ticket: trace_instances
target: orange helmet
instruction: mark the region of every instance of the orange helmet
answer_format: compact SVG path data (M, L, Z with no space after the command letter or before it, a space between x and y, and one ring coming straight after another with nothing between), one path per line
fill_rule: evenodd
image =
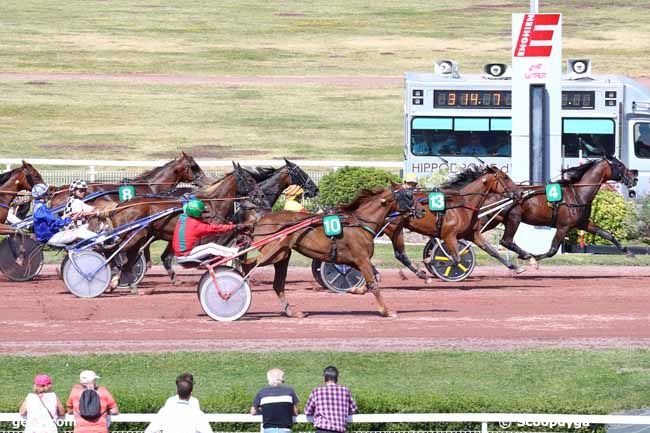
M283 194L287 197L296 197L303 193L304 191L302 187L294 184L287 187L283 192Z

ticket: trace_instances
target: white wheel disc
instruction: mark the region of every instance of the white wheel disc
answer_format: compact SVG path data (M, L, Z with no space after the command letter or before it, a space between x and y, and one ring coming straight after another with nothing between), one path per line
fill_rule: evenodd
M111 278L111 270L104 256L94 251L88 250L74 254L72 252L63 267L63 279L70 292L79 297L86 298L96 297L100 295L108 288Z
M217 281L218 291L209 272L204 275L199 284L199 296L202 308L212 319L219 321L233 321L238 319L244 315L250 307L251 299L251 293L249 285L239 273L233 269L229 268L214 270L215 275L214 278Z

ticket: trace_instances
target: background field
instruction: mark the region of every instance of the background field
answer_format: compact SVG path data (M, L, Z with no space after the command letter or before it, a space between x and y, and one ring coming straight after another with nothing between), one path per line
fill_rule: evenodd
M0 81L0 139L5 157L166 158L182 147L200 157L219 158L273 157L400 160L402 156L402 101L400 76L407 70L431 71L433 59L454 58L461 63L461 72L478 72L485 62L509 62L511 13L528 11L529 0L512 2L465 0L443 1L336 1L306 3L297 1L150 2L110 1L13 1L4 2L0 22ZM646 1L599 0L565 1L541 1L541 11L564 13L564 57L588 57L594 61L594 72L622 73L635 77L647 76L650 69L649 29L643 23L650 21L650 8ZM219 78L226 76L258 77L252 84L232 84ZM337 83L317 80L328 75L342 78ZM279 76L289 76L295 79L272 81ZM202 84L192 84L195 77L203 77ZM140 74L165 74L157 77L144 77Z

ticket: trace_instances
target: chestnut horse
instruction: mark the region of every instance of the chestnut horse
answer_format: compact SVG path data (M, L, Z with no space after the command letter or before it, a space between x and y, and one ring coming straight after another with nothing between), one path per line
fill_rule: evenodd
M563 171L563 179L557 182L561 185L563 200L555 206L546 201L545 186L520 187L521 197L507 213L505 218L499 218L490 223L489 229L504 220L505 229L501 244L516 253L520 259L538 261L556 254L562 241L571 229L578 228L601 237L611 242L620 250L629 256L633 255L612 234L600 228L590 220L591 205L602 184L610 180L624 183L628 188L636 185L635 176L621 161L613 157L606 157L600 160L592 160L584 164ZM514 236L521 222L531 225L553 227L557 229L550 248L546 253L534 255L520 248L514 241Z
M521 273L523 269L514 264L508 264L482 235L481 227L478 223L479 209L491 199L495 201L515 197L517 186L506 173L494 167L478 168L471 167L457 175L454 179L438 188L445 194L446 203L444 212L435 212L427 209L424 218L409 218L401 224L397 221L392 223L386 228L385 233L391 240L396 258L403 264L415 273L419 278L426 279L427 275L425 271L416 269L407 256L405 252L403 229L405 227L414 232L428 236L441 238L448 247L448 251L452 258L451 264L455 265L461 259L458 255L457 240L462 239L471 241L509 268ZM422 203L428 203L428 192L415 192L415 199Z
M88 194L100 191L112 191L109 195L103 196L95 202L96 206L101 207L118 201L117 194L119 187L123 185L131 185L135 188L136 196L160 193L168 191L181 182L194 182L203 186L208 178L192 157L183 151L178 157L161 166L148 171L133 179L126 179L121 183L109 183L93 182L88 184ZM50 206L54 208L65 203L69 196L68 184L55 188Z
M366 281L366 286L348 293L362 294L369 290L373 293L382 316L396 317L385 304L375 277L371 261L374 251L374 236L383 226L387 215L392 212L422 214L422 208L413 198L413 192L408 189L381 189L377 190L361 190L351 203L340 207L337 212L343 225L341 237L331 238L325 235L321 216L300 212L282 211L266 214L256 223L252 241L258 241L282 229L310 218L316 219L314 224L289 234L284 238L262 246L259 250L259 256L243 259L244 270L248 273L258 266L274 265L275 271L273 286L286 315L290 317L304 317L301 311L292 309L284 294L288 264L293 249L310 258L322 261L329 261L351 266L361 271Z
M5 223L8 213L9 207L17 192L21 190L27 190L31 191L32 187L36 184L44 182L39 172L29 163L22 161L22 165L14 169L0 175L0 223Z

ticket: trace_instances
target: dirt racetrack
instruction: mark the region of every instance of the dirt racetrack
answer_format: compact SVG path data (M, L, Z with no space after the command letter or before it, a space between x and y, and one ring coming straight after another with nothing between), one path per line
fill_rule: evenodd
M183 273L179 287L170 285L161 267L155 267L141 285L142 290L157 287L155 294L135 296L122 292L93 299L79 299L70 294L51 266L47 266L38 280L28 283L13 283L0 276L0 353L25 354L134 351L219 350L390 350L457 349L497 350L530 347L650 347L650 267L549 267L529 271L515 278L510 277L505 268L478 267L471 278L461 284L436 281L430 286L413 277L403 282L394 270L382 270L382 288L387 303L400 314L395 320L377 315L373 295L343 295L314 290L315 284L308 269L296 268L289 270L289 300L309 315L303 319L290 319L280 315L280 308L270 284L272 278L271 269L259 270L253 290L253 302L248 314L237 322L221 323L213 321L203 313L195 293L199 273Z

